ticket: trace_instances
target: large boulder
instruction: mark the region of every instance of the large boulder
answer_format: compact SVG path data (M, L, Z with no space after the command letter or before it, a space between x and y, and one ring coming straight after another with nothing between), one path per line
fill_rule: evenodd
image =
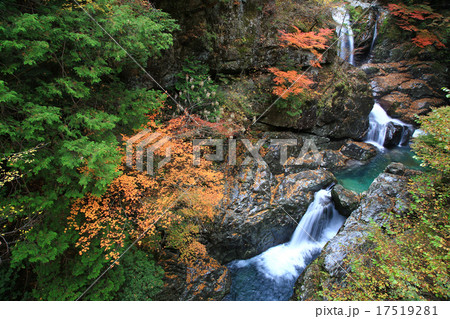
M349 140L342 147L340 151L342 154L354 160L360 161L364 162L369 160L377 154L377 150L375 146L366 143Z
M327 243L319 257L312 263L308 266L296 282L294 292L292 299L299 300L322 299L319 293L323 286L335 283L341 283L346 280L346 275L349 269L346 258L348 254L358 248L364 247L369 249L370 245L367 239L369 233L373 227L371 223L373 221L378 225L382 225L388 221L391 213L402 214L406 212L410 199L410 195L407 189L408 180L410 175L415 174L414 171L406 170L402 164L396 163L389 166L384 173L380 174L374 181L369 188L366 195L361 201L359 207L353 211L338 234Z
M385 170L386 173L397 175L404 175L406 168L404 164L397 162L393 162L388 165Z
M414 129L412 126L408 126L404 125L394 122L390 122L387 124L384 145L386 147L394 147L400 145L406 145L409 141L412 136Z
M360 202L360 196L356 192L346 189L341 185L337 185L332 189L331 193L336 209L343 215L347 217L357 208Z
M222 263L226 263L235 259L248 259L261 253L269 248L289 240L299 221L314 198L314 193L336 181L334 175L324 169L308 170L287 175L273 176L267 168L260 167L256 168L249 167L243 169L234 181L229 185L226 196L227 200L213 227L207 234L208 250L212 256Z

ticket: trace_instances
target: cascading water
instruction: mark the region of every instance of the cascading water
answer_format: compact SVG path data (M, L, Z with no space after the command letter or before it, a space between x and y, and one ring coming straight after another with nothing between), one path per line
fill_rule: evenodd
M369 54L372 53L377 37L377 35L378 29L377 31L378 25L378 13L375 17L374 33L373 36L370 48Z
M339 24L336 28L336 32L339 37L339 57L343 59L343 60L347 60L350 64L354 65L354 36L350 21L350 16L349 12L342 7L339 7L334 10L333 15L334 21Z
M389 117L383 108L377 103L375 103L373 108L369 115L369 130L366 137L366 142L372 144L382 151L385 146L401 146L407 144L414 131L413 126L402 122L400 120Z
M288 300L292 294L294 282L309 263L319 255L322 248L338 231L346 219L337 212L331 199L331 189L317 191L313 201L302 218L294 233L290 242L273 247L259 255L250 259L234 261L228 265L231 272L232 280L231 292L226 299L231 300Z

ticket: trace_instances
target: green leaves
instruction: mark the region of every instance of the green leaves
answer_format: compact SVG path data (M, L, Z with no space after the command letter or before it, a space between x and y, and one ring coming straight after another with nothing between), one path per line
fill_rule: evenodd
M23 267L22 261L27 260L32 263L46 263L55 259L60 252L68 247L67 243L61 243L58 239L58 233L51 231L45 231L42 230L38 231L34 231L30 232L25 240L16 245L15 249L13 250L11 266L12 268L20 266Z
M216 94L218 85L215 85L209 76L209 68L205 65L198 61L193 61L187 58L181 72L177 74L177 81L175 85L176 88L179 92L179 99L184 107L190 112L199 114L202 113L207 120L214 121L219 114L218 109L218 103Z
M418 121L421 125L421 129L426 133L415 138L413 142L412 147L418 156L428 165L432 168L446 174L450 174L450 106L446 106L437 109L433 109L427 116L421 117Z
M122 266L124 269L125 281L116 298L117 300L130 301L148 301L159 292L163 285L162 277L164 273L161 267L157 266L151 255L139 250L135 249L127 253L122 260Z
M51 1L44 5L31 1L4 0L0 4L0 73L3 77L0 81L0 152L1 156L0 225L2 233L8 234L12 256L12 267L23 268L33 279L33 297L37 299L70 299L77 296L104 267L104 252L100 249L80 258L75 248L76 234L65 232L70 201L89 193L100 196L112 180L120 175L119 166L121 159L119 135L130 133L148 121L146 115L155 111L162 106L165 96L159 92L131 84L130 75L140 69L116 43L82 10L72 2L63 0ZM137 1L132 3L108 0L93 0L81 4L109 34L142 65L173 44L171 32L179 28L167 14ZM99 290L89 297L111 299L124 280L123 276L109 277L99 283ZM12 167L3 161L11 154L20 154L39 145L31 161L21 160ZM30 287L21 287L20 291L31 291ZM72 264L67 270L61 264Z

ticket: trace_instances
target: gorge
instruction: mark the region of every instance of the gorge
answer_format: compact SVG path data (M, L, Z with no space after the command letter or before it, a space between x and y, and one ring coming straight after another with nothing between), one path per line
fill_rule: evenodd
M227 265L231 273L231 290L224 300L288 300L292 297L293 287L297 277L301 274L310 263L320 255L321 250L326 243L335 236L345 221L345 217L337 212L331 198L331 189L334 184L325 189L315 192L314 199L299 222L289 242L270 248L259 255L246 260L235 260ZM376 100L369 115L369 127L364 140L378 148L378 154L367 163L335 173L338 181L352 190L359 192L363 192L367 190L372 182L391 162L400 161L412 168L420 168L419 162L414 160L408 146L415 130L413 126L396 119L390 118ZM349 13L343 6L334 10L333 18L338 24L336 31L338 38L338 57L354 66L354 38ZM378 15L375 19L374 31L368 55L372 54L377 34Z
M448 255L449 248L450 160L449 54L449 1L387 0L131 0L53 1L3 0L0 4L0 74L0 300L157 300L161 301L234 300L442 300L450 298Z

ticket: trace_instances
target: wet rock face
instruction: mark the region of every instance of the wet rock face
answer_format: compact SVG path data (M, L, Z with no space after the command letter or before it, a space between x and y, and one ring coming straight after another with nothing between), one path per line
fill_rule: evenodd
M415 124L415 114L426 114L433 107L438 107L445 104L444 94L440 90L441 87L446 85L448 77L446 73L446 68L437 62L409 60L403 60L398 62L376 63L370 63L363 66L362 68L370 78L374 89L374 94L379 103L391 117L398 118L404 122L411 124Z
M153 61L151 68L154 74L158 74L164 85L172 83L174 74L176 74L180 68L179 62L186 58L191 57L209 65L210 69L222 74L234 74L266 68L275 65L284 57L294 61L297 65L306 66L313 57L312 52L283 48L278 43L279 30L287 29L287 25L298 25L304 18L309 16L309 6L315 6L312 2L305 4L293 4L288 11L285 5L266 0L238 0L234 1L212 0L156 0L151 2L158 8L170 13L180 26L180 31L175 34L174 48L158 61ZM324 60L328 60L328 54L324 54Z
M373 157L377 154L377 149L373 145L361 142L357 142L353 141L350 140L345 143L341 149L340 152L344 155L352 159L363 162L368 160Z
M343 215L347 217L357 208L360 202L360 198L358 194L350 190L345 189L342 185L336 185L331 192L334 203L337 210Z
M368 246L367 236L370 231L372 226L370 224L372 220L378 225L382 225L389 220L388 214L392 212L399 214L405 213L410 201L410 195L407 190L407 184L410 176L416 172L405 169L404 165L400 163L392 163L386 168L385 172L379 175L371 185L365 196L361 201L357 209L353 211L338 234L328 242L321 254L313 263L309 265L296 282L293 299L299 300L321 299L317 293L321 286L346 280L347 267L345 261L346 256L357 247ZM337 188L335 197L342 196L342 191ZM312 284L319 281L319 285ZM343 202L338 198L337 202Z
M392 122L387 124L384 146L387 147L394 147L400 145L407 145L411 138L414 131L413 127L409 127L405 126Z
M227 197L228 201L224 205L222 212L208 235L208 252L221 263L226 263L235 259L246 259L258 255L269 248L289 240L298 222L306 211L307 207L313 200L315 192L335 182L334 176L329 172L323 169L309 170L284 176L273 176L267 168L259 167L255 169L250 167L243 169L236 180L229 187Z
M327 138L309 134L286 132L267 132L262 136L268 141L285 140L296 141L297 145L288 146L286 150L287 162L280 163L281 146L277 145L271 145L263 158L268 166L255 166L239 167L232 180L227 187L221 211L213 226L205 236L210 254L220 262L225 263L237 259L245 259L253 257L274 246L288 241L313 198L315 192L328 186L336 181L334 175L328 170L336 170L352 165L356 162L363 162L376 154L376 150L372 145L355 141L332 142ZM348 216L356 207L359 202L359 196L350 191L342 190L337 195L339 202L337 206L342 214ZM294 165L303 151L307 152L299 165ZM308 143L314 145L313 149L309 148Z

